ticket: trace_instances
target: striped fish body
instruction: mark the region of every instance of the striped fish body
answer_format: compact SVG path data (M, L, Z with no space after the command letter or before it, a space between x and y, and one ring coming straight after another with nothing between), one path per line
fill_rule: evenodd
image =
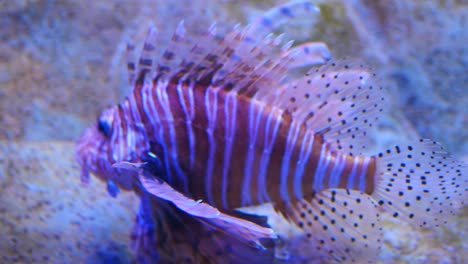
M375 172L375 159L361 156L352 156L342 151L335 151L324 141L323 132L316 132L302 124L294 123L291 113L252 98L219 87L205 86L193 83L178 83L160 82L156 80L153 86L149 85L137 87L128 102L122 104L122 109L116 117L128 123L136 122L133 117L137 113L148 136L146 145L152 145L151 151L164 161L167 181L179 190L196 199L205 200L211 204L221 208L230 209L269 202L286 202L313 196L313 194L328 188L348 188L371 192L373 187L373 179Z
M173 234L175 243L192 248L202 236L206 249L200 249L202 259L214 257L209 245L211 240L224 247L223 252L246 259L263 247L250 247L250 242L258 243L260 237L274 238L267 230L244 223L247 219L236 219L231 216L232 209L271 202L290 221L301 229L308 248L325 261L368 263L375 261L381 242L380 212L384 211L417 227L438 226L447 222L446 214L456 214L468 198L466 165L453 159L436 142L424 140L405 146L396 146L376 155L367 155L367 132L374 126L386 103L384 93L368 70L359 65L329 63L311 70L305 76L295 79L287 74L291 68L320 61L325 63L326 52L310 53L313 48L323 51L324 45L309 44L291 48L291 41L283 45L280 37L261 33L260 28L269 26L273 20L268 16L249 27L239 27L220 35L211 27L205 35L188 37L181 23L172 37L172 42L159 59L155 60L157 30L150 27L138 64L129 59L128 68L132 92L122 103L103 112L95 125L87 129L77 144L76 155L82 169L82 179L86 181L90 172L107 182L110 195L116 195L119 188L133 190L150 205L144 221L136 223L136 230L151 230L153 222L168 228L155 232L162 235ZM187 228L215 230L217 240L194 231L192 239L184 240L184 233L171 228L170 222L175 218L182 219L181 224ZM148 245L148 237L140 235L141 245L150 253L153 245L171 256L171 246L158 241ZM310 10L310 2L298 0L278 9L276 13L292 16L288 5ZM213 219L193 210L197 205L206 209L204 202L220 210ZM147 164L136 171L125 171L118 167L125 162ZM222 242L244 241L235 248L249 248L234 252ZM242 230L242 236L226 230ZM171 207L169 215L161 205ZM152 181L141 175L152 175ZM264 257L272 257L270 249Z

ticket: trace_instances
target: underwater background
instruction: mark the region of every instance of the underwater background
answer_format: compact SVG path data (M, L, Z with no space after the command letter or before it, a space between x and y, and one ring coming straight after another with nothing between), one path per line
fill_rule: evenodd
M136 261L128 242L138 204L134 193L120 193L116 199L108 195L105 184L93 179L87 187L82 186L73 150L75 140L103 109L120 101L129 91L126 70L125 45L130 39L138 43L143 37L150 22L154 22L161 34L170 36L180 20L184 19L187 30L201 32L213 22L232 24L239 22L246 24L261 13L285 1L182 1L143 0L135 1L118 1L0 0L0 263L130 263ZM315 0L321 11L319 16L295 20L281 28L288 39L296 39L297 43L314 40L326 42L334 59L346 58L372 66L389 92L391 111L380 119L379 136L375 138L376 149L399 142L425 137L438 141L457 158L468 162L468 34L466 27L468 17L468 2L464 0L326 0ZM385 221L384 248L379 258L382 263L468 263L468 213L465 208L463 215L450 220L447 226L432 230L414 230L404 223L389 219Z

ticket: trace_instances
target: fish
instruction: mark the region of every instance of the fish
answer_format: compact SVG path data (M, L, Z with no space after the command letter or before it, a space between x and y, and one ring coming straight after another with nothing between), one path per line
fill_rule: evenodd
M321 260L348 263L374 263L382 245L381 214L385 212L418 228L437 227L447 223L447 215L455 215L463 208L467 195L467 166L450 155L435 141L422 139L412 144L398 145L379 153L370 154L372 143L369 136L386 110L388 97L371 70L357 63L330 61L330 53L326 44L315 42L295 46L283 40L283 35L274 35L274 16L295 17L295 10L317 13L317 8L308 1L292 1L273 9L250 25L237 26L222 33L213 25L203 34L190 34L180 22L163 54L156 59L158 30L150 25L138 62L128 59L129 81L133 91L119 104L106 109L79 139L75 150L83 182L88 182L90 172L108 184L111 196L117 195L120 189L134 192L142 199L132 237L142 262L156 260L164 262L183 256L179 261L198 263L242 262L261 263L273 262L277 255L274 248L282 242L261 216L250 216L237 209L270 203L276 211L301 230L309 246ZM297 78L290 74L292 69L316 65L303 76ZM135 45L128 45L129 55L135 51Z

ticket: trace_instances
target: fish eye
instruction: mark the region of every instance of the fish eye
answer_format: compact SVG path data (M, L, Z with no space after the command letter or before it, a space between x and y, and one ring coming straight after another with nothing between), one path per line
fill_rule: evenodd
M98 118L97 121L98 129L102 134L106 136L106 137L110 135L111 126L110 126L109 122L100 118Z

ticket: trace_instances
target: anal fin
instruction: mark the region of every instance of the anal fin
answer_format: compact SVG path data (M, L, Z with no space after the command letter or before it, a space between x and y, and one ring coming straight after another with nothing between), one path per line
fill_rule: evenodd
M290 204L283 211L287 218L305 232L303 237L293 238L292 243L295 246L290 249L292 254L301 258L323 260L327 263L335 261L342 263L374 263L380 250L382 229L379 223L380 214L376 205L368 195L357 191L340 189L330 189L317 193L312 199L302 200ZM306 255L313 251L312 255ZM299 241L297 244L293 241Z

